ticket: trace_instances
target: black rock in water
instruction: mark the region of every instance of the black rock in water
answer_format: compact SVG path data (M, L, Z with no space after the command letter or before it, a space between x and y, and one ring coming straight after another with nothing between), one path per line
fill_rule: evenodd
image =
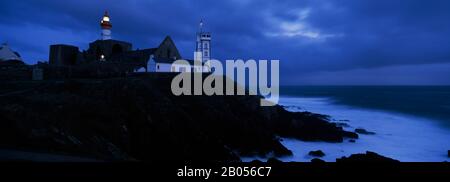
M350 139L349 141L350 143L354 143L357 142L353 139Z
M448 157L450 157L450 150L446 151L448 152Z
M317 157L321 157L325 156L325 153L323 151L319 150L315 151L310 151L309 154L310 156Z
M369 135L373 135L376 133L374 132L370 132L364 129L360 128L356 129L355 128L355 132L360 134Z
M373 152L368 151L364 154L354 154L349 157L344 157L337 159L336 158L336 162L374 162L379 163L377 162L388 163L395 163L400 161L392 159L391 158L385 157Z
M347 123L338 122L335 124L339 127L345 127L346 128L351 126Z

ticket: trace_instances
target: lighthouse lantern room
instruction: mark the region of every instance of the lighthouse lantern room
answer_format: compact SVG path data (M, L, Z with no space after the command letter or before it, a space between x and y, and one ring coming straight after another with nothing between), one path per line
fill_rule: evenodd
M105 11L105 13L101 21L101 27L102 31L101 36L102 36L102 40L108 40L112 39L111 34L112 25L110 21L110 18L107 11Z

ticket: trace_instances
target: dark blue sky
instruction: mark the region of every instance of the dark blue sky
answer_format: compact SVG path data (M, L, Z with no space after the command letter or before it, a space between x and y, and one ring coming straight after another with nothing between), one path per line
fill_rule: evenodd
M165 35L171 35L184 57L193 58L195 36L200 18L205 22L205 29L213 33L213 57L219 59L280 59L281 84L342 84L346 85L359 84L450 84L450 1L444 0L321 0L191 0L166 0L162 1L138 0L63 0L20 0L20 1L0 1L0 42L8 42L11 47L20 53L27 63L48 59L49 45L57 43L73 44L83 49L87 47L88 43L100 37L99 21L105 10L109 10L113 25L113 38L132 42L135 48L145 48L157 46Z

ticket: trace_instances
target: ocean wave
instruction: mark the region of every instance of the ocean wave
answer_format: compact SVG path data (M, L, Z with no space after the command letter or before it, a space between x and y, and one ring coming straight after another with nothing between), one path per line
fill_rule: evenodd
M376 133L375 135L360 135L360 139L353 143L347 141L343 143L309 142L288 139L284 139L282 143L294 153L293 157L282 158L285 161L309 161L313 158L307 155L309 151L318 150L323 150L326 154L324 160L333 162L337 158L367 151L373 151L385 156L406 162L440 162L448 160L447 155L447 150L450 149L450 130L441 127L430 119L407 115L399 113L376 110L366 109L345 105L341 105L335 104L331 98L313 98L291 97L281 97L280 104L292 112L307 111L331 116L333 122L344 122L351 127L343 129L363 128Z

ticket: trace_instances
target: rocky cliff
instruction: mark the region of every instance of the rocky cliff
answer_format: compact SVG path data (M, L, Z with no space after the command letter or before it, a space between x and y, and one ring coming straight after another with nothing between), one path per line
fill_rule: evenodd
M0 147L89 157L104 160L139 160L143 161L162 160L189 160L232 161L239 160L239 156L249 156L254 155L265 156L272 155L277 156L292 155L279 141L279 137L285 137L311 141L342 142L344 137L357 138L357 134L345 131L334 123L330 123L324 116L311 113L294 113L284 110L281 106L267 107L259 107L259 96L174 96L170 90L171 74L145 74L124 78L42 81L31 82L0 82Z

